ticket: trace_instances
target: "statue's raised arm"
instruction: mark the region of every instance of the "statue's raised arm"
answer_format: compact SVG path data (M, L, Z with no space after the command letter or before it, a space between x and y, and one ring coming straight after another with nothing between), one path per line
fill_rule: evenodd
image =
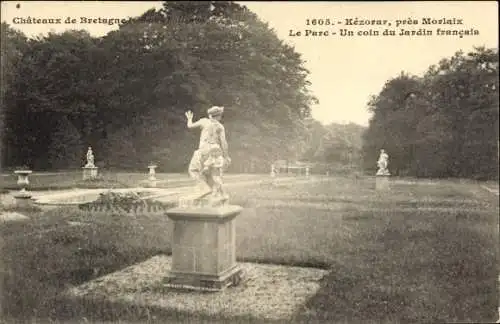
M192 111L187 111L185 114L185 115L187 119L187 127L190 128L202 127L206 118L203 118L197 121L198 122L193 122L193 115Z

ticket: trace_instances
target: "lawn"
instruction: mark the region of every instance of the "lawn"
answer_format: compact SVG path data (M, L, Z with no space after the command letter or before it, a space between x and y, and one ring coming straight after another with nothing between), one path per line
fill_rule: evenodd
M332 177L321 181L279 184L264 183L232 188L232 203L243 205L244 210L237 220L237 250L238 260L329 268L329 274L322 280L319 292L311 298L296 317L297 322L357 323L370 321L378 323L423 322L492 322L498 318L498 198L474 183L453 181L425 182L394 182L390 192L375 191L374 178ZM105 320L151 318L153 310L130 309L119 305L81 305L58 299L57 294L66 288L146 259L158 253L170 253L171 222L161 213L136 215L90 214L72 207L31 213L32 222L0 225L4 274L2 306L5 315L43 318ZM182 314L155 314L179 321Z

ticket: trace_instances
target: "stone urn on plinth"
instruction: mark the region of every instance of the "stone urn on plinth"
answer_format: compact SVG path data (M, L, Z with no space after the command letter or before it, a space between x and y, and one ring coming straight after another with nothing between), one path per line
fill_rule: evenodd
M149 178L148 176L149 184L154 187L156 186L156 182L157 180L155 170L157 167L158 166L153 163L152 162L149 166L148 164L149 174Z
M25 169L21 170L17 170L13 172L18 176L17 184L21 187L19 188L21 188L19 192L13 195L16 201L16 205L19 207L27 207L31 206L32 201L32 197L31 193L27 190L28 184L29 186L29 181L28 177L33 172L30 170Z

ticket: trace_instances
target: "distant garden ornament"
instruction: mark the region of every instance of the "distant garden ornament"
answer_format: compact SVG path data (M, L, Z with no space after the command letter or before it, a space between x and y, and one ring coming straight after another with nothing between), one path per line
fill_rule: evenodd
M21 190L13 195L16 201L16 206L21 207L30 207L32 202L31 197L32 197L31 193L27 189L29 184L29 180L28 178L32 171L28 169L23 167L24 168L19 169L13 172L18 176L17 183Z
M89 145L86 156L87 162L83 168L83 180L93 180L97 178L97 172L98 168L95 165L94 155L91 147Z
M85 166L88 167L95 167L94 160L94 155L91 147L89 145L88 149L86 157L87 157L87 162Z
M271 164L271 173L270 173L272 177L275 177L276 175L276 169L274 164L275 163Z
M16 170L14 172L18 177L17 184L23 189L27 186L29 185L29 180L28 176L33 172L27 168L23 167Z
M149 178L147 178L151 181L155 181L157 180L156 177L155 168L156 170L157 166L155 163L151 163L148 165L149 171Z
M388 161L389 157L387 153L386 153L384 149L381 149L380 152L379 158L377 162L378 170L376 174L378 176L389 176L390 174L388 170Z
M150 163L148 166L149 170L148 184L152 187L156 187L157 183L156 173L155 170L157 167L158 166L154 163Z

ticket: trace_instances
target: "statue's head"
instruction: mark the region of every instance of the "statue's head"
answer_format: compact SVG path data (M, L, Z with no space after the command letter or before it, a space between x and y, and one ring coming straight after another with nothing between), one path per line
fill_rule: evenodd
M385 153L385 150L383 149L380 150L381 153Z
M224 107L218 106L213 106L207 110L208 116L211 118L219 120L221 118L224 111Z

